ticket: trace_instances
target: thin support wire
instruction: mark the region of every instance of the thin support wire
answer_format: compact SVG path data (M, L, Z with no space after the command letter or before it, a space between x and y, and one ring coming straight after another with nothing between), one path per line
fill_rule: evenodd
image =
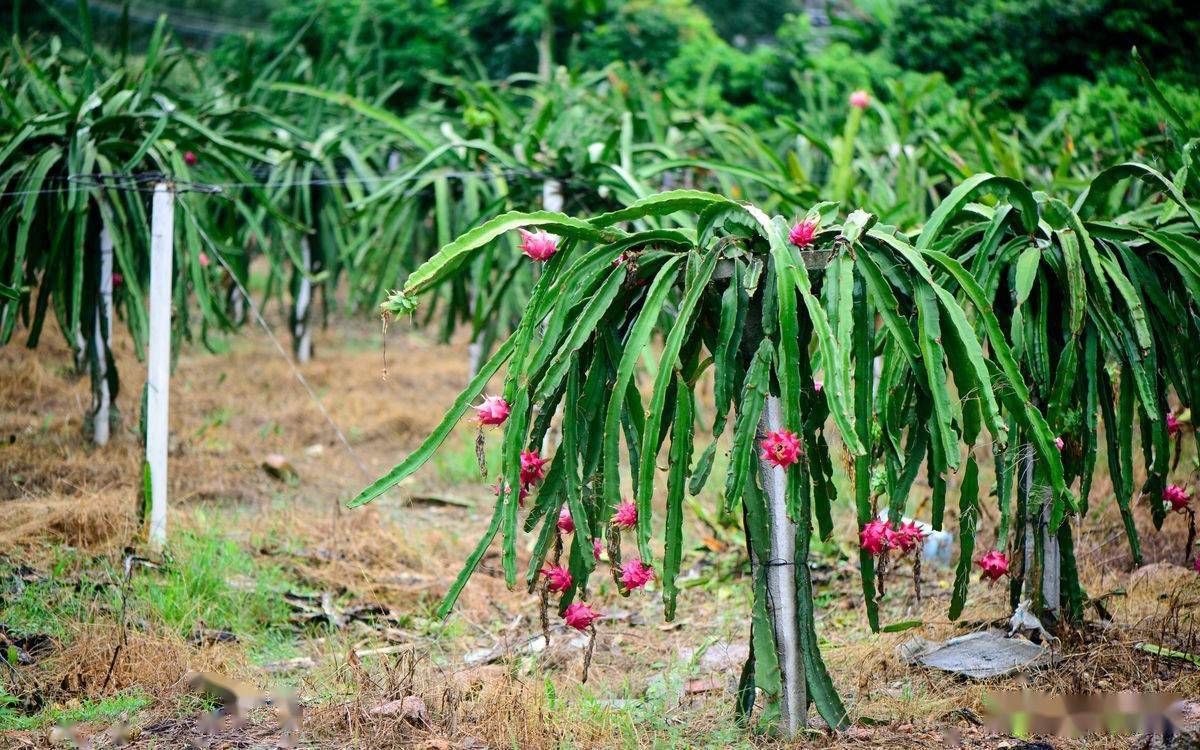
M376 478L370 471L361 457L354 449L343 432L336 423L301 372L286 351L263 316L260 309L209 236L195 219L195 215L185 202L180 203L191 219L194 226L212 254L229 275L232 281L249 306L254 317L263 329L281 357L286 361L293 375L305 390L348 453L352 457L368 480Z

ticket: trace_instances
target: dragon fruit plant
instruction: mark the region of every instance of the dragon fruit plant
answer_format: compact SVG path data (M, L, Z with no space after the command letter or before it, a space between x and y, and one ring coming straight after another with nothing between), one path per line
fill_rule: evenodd
M1194 314L1200 293L1200 216L1174 183L1147 165L1127 163L1100 172L1072 203L1032 192L1014 179L977 174L952 191L927 223L917 243L938 270L941 282L967 306L992 310L1001 329L988 339L993 348L1004 338L1035 406L1045 414L1059 461L1045 461L1044 436L1012 423L1014 450L996 452L997 548L1010 550L1001 567L986 555L982 571L991 580L1008 573L1012 608L1029 599L1032 611L1048 622L1079 623L1086 600L1076 567L1072 525L1086 514L1101 438L1134 565L1142 563L1141 547L1133 513L1135 502L1147 504L1156 528L1182 503L1179 491L1166 485L1171 468L1171 393L1188 408L1200 386L1200 327ZM958 510L962 551L949 613L952 619L962 613L979 509L978 498L965 497ZM1138 428L1146 480L1140 488L1134 485L1134 425ZM1009 421L1031 404L1006 393L1001 405ZM971 202L972 197L987 190L1000 198L993 207Z
M808 562L811 540L831 538L835 508L853 512L857 529L871 528L882 495L887 495L894 540L917 544L899 524L914 480L924 465L945 499L945 477L985 430L1001 446L1010 429L1001 412L999 393L1013 394L1013 404L1028 404L1029 394L989 308L974 311L985 322L994 362L988 360L964 309L935 278L936 267L966 275L959 262L943 254L935 267L920 248L861 210L834 226L831 205L819 205L797 222L712 193L683 190L661 193L586 220L546 211L504 214L470 230L417 269L383 307L393 315L413 313L422 294L463 270L502 237L543 232L559 238L542 267L517 328L479 370L425 443L351 502L353 507L373 500L424 465L480 396L489 380L505 367L501 490L490 524L438 609L445 616L498 533L506 583L516 586L518 537L522 531L537 535L524 582L560 593L557 609L577 629L604 625L591 577L607 564L623 595L637 595L651 576L660 583L667 620L675 616L682 548L683 499L706 485L719 444L731 446L723 503L727 513L740 508L751 559L751 649L736 702L739 717L748 718L761 691L761 721L793 734L806 723L809 701L834 728L846 725L846 712L822 661L815 628ZM1009 412L1018 429L1035 436L1040 459L1062 470L1051 432L1036 408ZM853 503L838 505L833 480L830 430L838 430L854 485ZM879 629L872 551L860 555L864 607L872 629ZM707 375L715 382L714 422L696 429L696 382ZM657 334L664 342L653 383L638 383L637 364ZM537 456L556 410L561 410L561 442L551 456ZM657 474L658 456L668 456L665 484ZM513 487L530 491L524 514ZM545 474L532 481L531 454ZM821 364L822 387L814 383L814 359ZM656 512L655 497L664 498L665 515Z

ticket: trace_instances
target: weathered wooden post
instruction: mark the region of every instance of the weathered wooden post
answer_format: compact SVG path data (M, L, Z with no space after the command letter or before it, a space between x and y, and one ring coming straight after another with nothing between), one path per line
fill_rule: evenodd
M93 395L91 418L94 445L105 446L110 438L111 408L112 395L109 385L108 365L111 342L113 307L113 241L107 227L102 227L99 234L99 256L97 285L97 298L92 308L92 324L90 328L91 376Z

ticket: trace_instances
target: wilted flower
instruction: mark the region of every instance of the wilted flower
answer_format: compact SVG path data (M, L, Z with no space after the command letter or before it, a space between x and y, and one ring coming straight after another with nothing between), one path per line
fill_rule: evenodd
M653 569L646 565L639 558L634 558L624 563L621 567L620 579L622 584L625 588L630 590L642 587L653 578Z
M564 533L573 533L575 529L575 524L567 506L563 506L560 511L557 523L558 529Z
M594 610L586 604L577 602L567 607L564 617L565 621L568 626L580 631L588 629L591 625L601 617L600 613Z
M777 467L785 469L791 465L798 462L800 453L800 445L797 435L787 430L768 432L767 438L760 443L762 450L761 458Z
M860 533L860 545L862 549L867 551L873 555L880 555L889 548L889 527L886 521L874 520L864 525Z
M1055 437L1054 442L1058 451L1060 452L1064 449L1065 443L1062 437L1058 436L1060 437Z
M1001 577L1009 574L1009 568L1010 564L1006 555L998 550L992 550L981 557L976 563L982 570L982 578L986 579L994 583Z
M857 90L852 92L849 98L849 102L851 106L860 109L864 109L870 104L870 98L868 93L864 90Z
M905 552L910 551L918 546L924 538L925 533L921 527L914 522L901 523L899 529L892 529L888 526L887 541L889 546Z
M520 454L520 480L522 484L526 486L534 484L545 478L545 464L549 462L549 459L542 459L537 451L522 451Z
M192 166L197 165L198 159L195 153L191 151L186 151L183 156L184 161L188 166Z
M603 550L603 544L600 538L593 538L593 555L595 560L600 561Z
M615 527L628 529L636 526L638 515L635 504L631 501L627 500L623 500L618 506L612 518L612 523Z
M818 223L813 220L806 219L796 223L791 229L788 237L790 242L797 247L802 248L812 244L813 239L818 227Z
M1168 503L1173 511L1182 512L1187 508L1190 502L1190 493L1184 488L1178 485L1167 485L1163 492L1163 500Z
M511 410L507 402L502 397L494 396L485 396L482 405L476 407L478 422L482 425L497 426L503 424L510 414Z
M1173 437L1179 433L1181 429L1181 423L1177 417L1169 411L1166 415L1166 425L1169 436Z
M529 232L525 230L520 230L522 241L518 248L532 260L544 262L557 252L559 237L542 230L534 232Z
M573 579L568 570L562 566L555 565L544 568L540 571L547 581L547 587L548 591L557 593L566 591L571 586Z

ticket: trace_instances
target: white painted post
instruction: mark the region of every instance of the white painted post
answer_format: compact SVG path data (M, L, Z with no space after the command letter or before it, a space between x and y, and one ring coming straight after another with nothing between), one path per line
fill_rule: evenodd
M542 193L543 207L546 211L561 212L564 204L563 184L560 180L549 178L543 181ZM561 440L561 422L562 406L560 403L556 408L556 414L543 438L541 454L544 457L549 455L559 444ZM481 352L468 351L473 361L472 366L474 370L476 359L481 356ZM546 323L542 321L543 331Z
M759 470L766 497L770 528L770 559L765 561L768 599L768 612L775 637L782 682L782 721L786 738L794 737L807 723L806 681L800 648L800 638L797 603L796 541L797 527L788 516L786 502L787 472L760 457ZM781 400L775 396L768 396L759 426L760 437L765 439L765 432L783 430Z
M552 178L544 180L542 193L543 201L543 206L545 210L555 212L561 212L564 204L563 186L561 181Z
M110 419L111 395L107 378L107 356L111 340L113 306L112 302L113 286L113 241L105 226L100 232L99 243L100 255L98 289L98 300L93 317L92 335L96 364L92 374L93 388L93 407L92 411L93 443L99 446L107 445L110 437Z
M301 268L297 269L298 283L294 304L293 317L294 353L297 363L306 363L311 360L312 352L311 329L309 322L312 287L310 276L312 265L311 244L307 235L302 235L300 242Z
M167 458L169 427L168 420L171 330L173 239L174 185L160 181L155 186L152 202L151 258L149 308L150 324L149 328L146 430L147 434L146 459L150 474L151 498L149 540L152 549L161 550L166 541L167 523Z

